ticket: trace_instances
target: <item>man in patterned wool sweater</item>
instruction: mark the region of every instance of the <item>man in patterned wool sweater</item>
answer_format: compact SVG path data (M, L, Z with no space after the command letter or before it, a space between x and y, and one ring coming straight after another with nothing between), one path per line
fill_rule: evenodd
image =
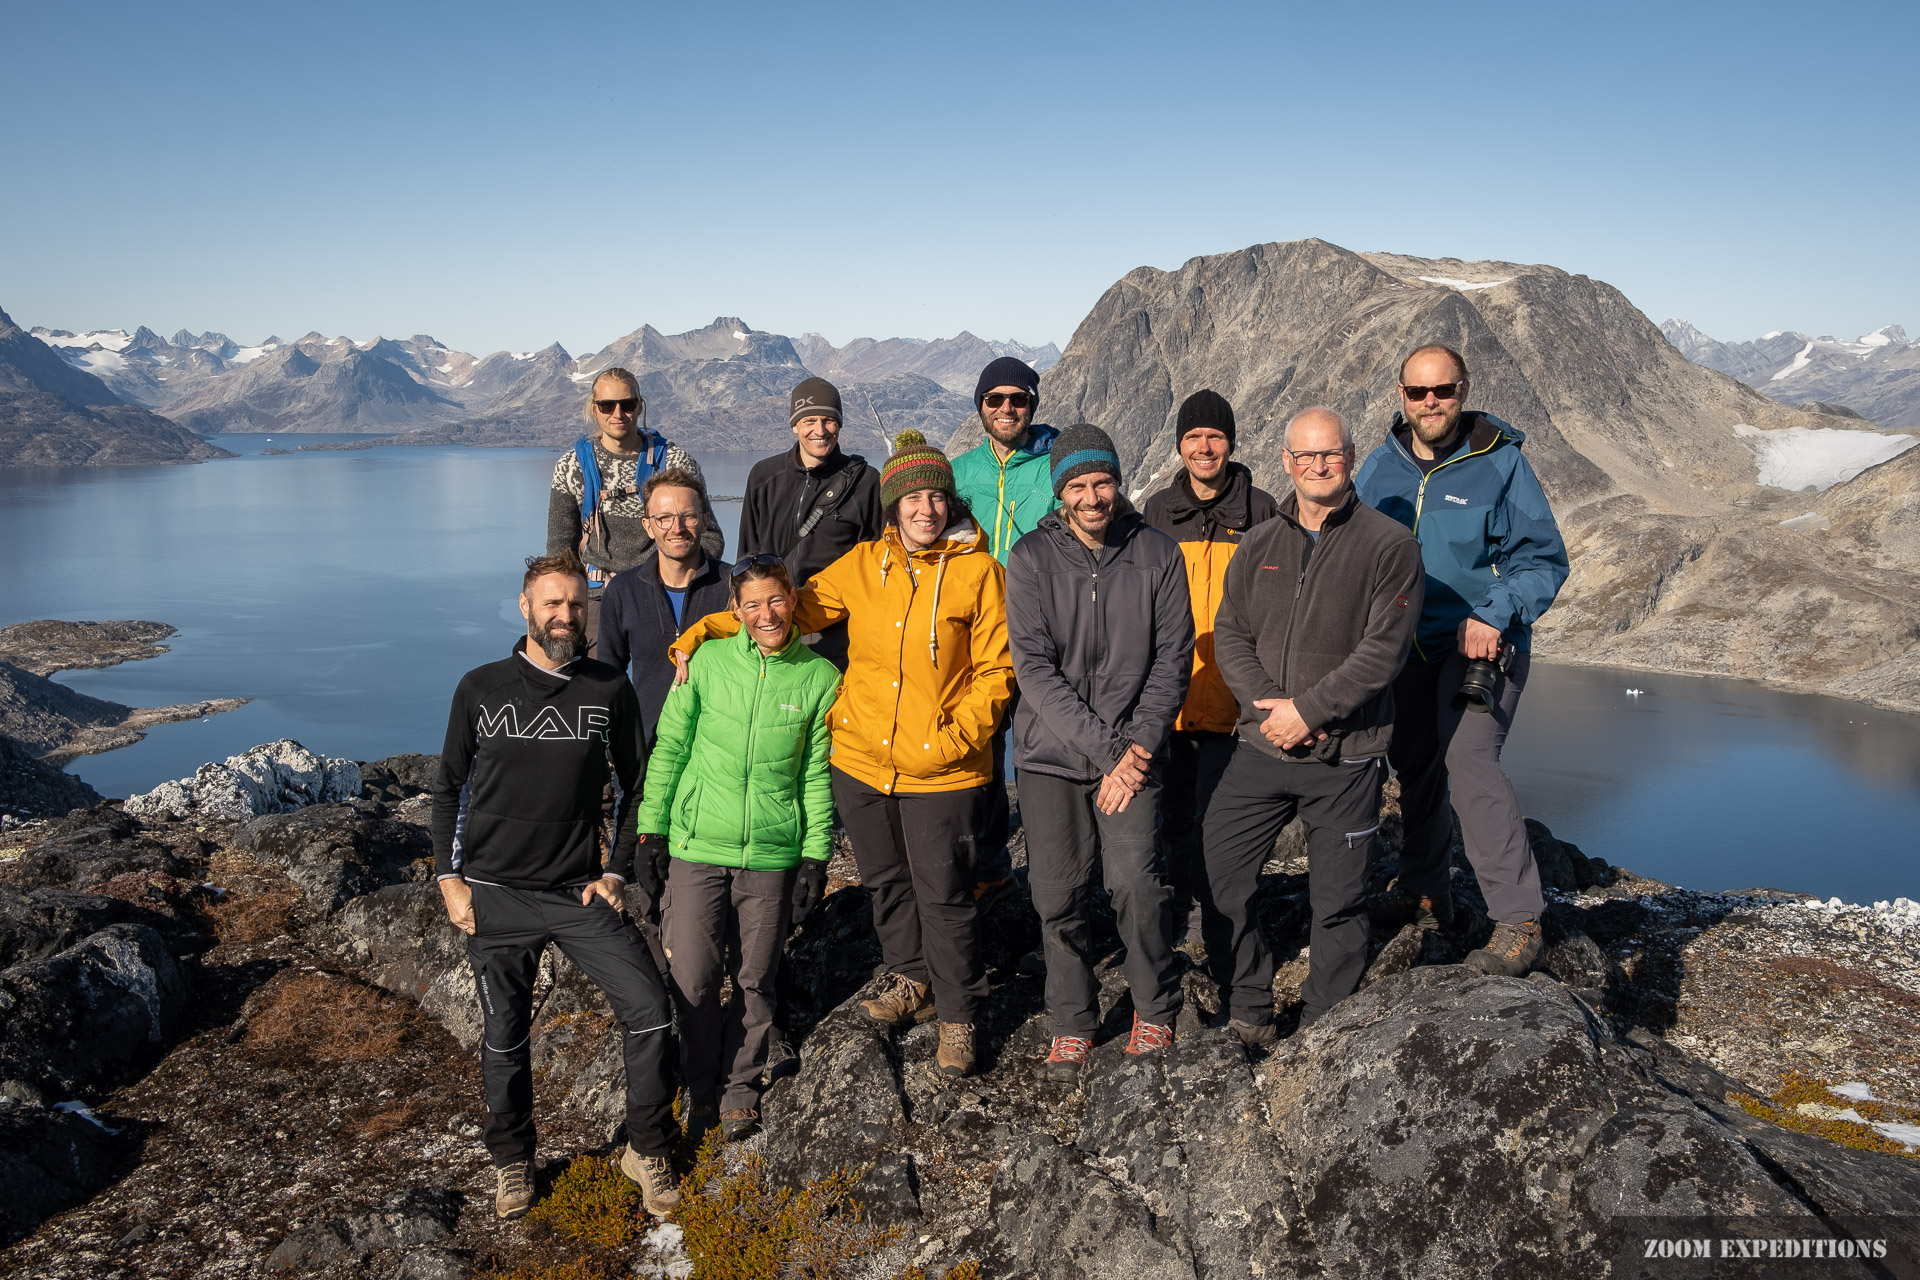
M641 493L647 479L658 472L677 468L705 480L698 463L685 449L644 428L644 403L636 376L623 368L609 368L596 376L584 410L589 432L555 463L550 490L547 554L577 556L590 566L588 612L585 624L588 657L596 656L601 596L607 581L638 564L653 548L654 538ZM722 559L726 540L703 493L702 500L706 518L702 544L707 556ZM589 451L601 482L591 495L581 463Z

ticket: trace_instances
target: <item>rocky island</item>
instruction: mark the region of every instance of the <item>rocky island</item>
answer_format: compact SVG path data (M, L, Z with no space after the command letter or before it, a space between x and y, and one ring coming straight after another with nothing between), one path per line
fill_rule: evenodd
M1891 1247L1919 1256L1920 907L1905 900L1863 908L1762 889L1707 895L1641 878L1530 825L1550 897L1545 968L1524 980L1484 977L1456 963L1489 927L1456 845L1456 926L1441 935L1379 927L1363 991L1262 1057L1230 1040L1214 984L1191 966L1174 1050L1151 1060L1120 1053L1129 1010L1108 918L1104 1040L1077 1088L1043 1081L1034 1070L1046 1050L1035 920L1022 888L994 908L986 931L994 991L980 1029L984 1070L958 1083L935 1072L932 1027L889 1038L854 1008L880 959L865 891L842 851L825 904L794 937L781 991L799 1063L765 1095L766 1134L695 1163L676 1223L640 1219L606 1160L621 1109L619 1035L593 987L556 954L543 967L534 1045L543 1138L542 1206L523 1224L494 1221L489 1163L478 1141L477 1012L463 947L432 886L426 825L432 756L331 762L284 741L202 769L180 798L109 802L7 830L0 849L0 1268L33 1277L715 1275L776 1238L839 1259L812 1274L938 1276L1492 1275L1518 1263L1540 1276L1641 1275L1617 1255L1629 1219L1717 1215L1785 1221L1817 1236L1852 1218L1893 1220ZM1274 997L1291 1032L1308 928L1304 850L1289 831L1260 878L1261 921L1283 962ZM1378 888L1394 875L1399 822L1390 787Z

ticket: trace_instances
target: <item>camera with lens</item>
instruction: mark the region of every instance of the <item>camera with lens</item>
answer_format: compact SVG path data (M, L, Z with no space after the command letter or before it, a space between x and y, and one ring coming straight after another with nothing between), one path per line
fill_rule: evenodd
M1497 659L1473 659L1468 662L1456 698L1456 704L1471 712L1489 713L1499 696L1499 687L1503 676L1510 670L1516 650L1514 645L1510 643L1502 646Z

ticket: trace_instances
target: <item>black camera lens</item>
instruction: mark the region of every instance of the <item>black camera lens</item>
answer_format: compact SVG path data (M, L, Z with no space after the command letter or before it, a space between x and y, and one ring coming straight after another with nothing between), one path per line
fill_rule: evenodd
M1499 669L1493 661L1478 659L1468 661L1460 684L1458 696L1465 710L1481 713L1489 713L1497 695L1497 689L1500 676Z

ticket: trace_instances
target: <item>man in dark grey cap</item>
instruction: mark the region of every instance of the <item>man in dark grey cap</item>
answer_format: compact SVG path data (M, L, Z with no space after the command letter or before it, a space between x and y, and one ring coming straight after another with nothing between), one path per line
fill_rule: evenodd
M1006 572L1008 632L1021 699L1014 718L1015 757L1028 843L1030 889L1041 922L1053 1040L1045 1071L1054 1078L1073 1080L1087 1061L1100 1017L1090 915L1097 868L1111 898L1126 956L1124 968L1136 1012L1127 1053L1153 1053L1169 1048L1182 997L1171 951L1170 891L1156 849L1162 765L1174 723L1187 691L1195 635L1182 553L1171 538L1149 526L1124 498L1118 454L1106 432L1082 423L1065 429L1052 443L1049 458L1053 492L1062 505L1016 542Z
M793 388L790 399L790 424L797 442L788 452L758 462L749 473L739 534L739 550L743 556L770 553L783 558L796 589L855 545L878 537L882 529L878 472L860 455L843 453L837 444L843 419L839 390L822 378L810 377ZM843 622L810 639L816 652L844 670L846 663L846 627Z

